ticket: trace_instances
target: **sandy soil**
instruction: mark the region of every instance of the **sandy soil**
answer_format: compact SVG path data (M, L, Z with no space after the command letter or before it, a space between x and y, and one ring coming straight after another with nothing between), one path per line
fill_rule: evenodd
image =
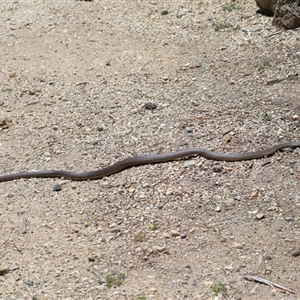
M127 157L140 154L159 153L191 147L199 147L222 152L242 152L263 149L278 143L299 140L300 124L300 82L298 78L300 51L299 31L286 31L273 27L269 18L256 14L255 1L147 1L95 0L91 2L79 1L32 1L1 1L1 31L0 113L1 120L0 143L1 147L0 168L2 174L31 170L58 169L77 171L95 170ZM300 257L292 254L300 248L299 211L300 149L277 153L271 157L245 162L215 162L199 157L168 163L132 168L101 180L76 182L58 178L17 180L1 183L0 200L1 241L0 246L0 299L126 299L131 300L172 299L296 299L300 297L299 281ZM246 275L258 276L293 290L294 294L244 279ZM150 102L156 105L156 109L146 109L145 104ZM53 188L54 184L60 184L60 192Z

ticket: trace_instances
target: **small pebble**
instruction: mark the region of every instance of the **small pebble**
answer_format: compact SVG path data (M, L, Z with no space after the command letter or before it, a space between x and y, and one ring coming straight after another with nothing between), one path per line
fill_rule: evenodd
M60 184L56 183L52 186L52 190L55 191L61 191L61 189L62 189Z
M194 160L187 160L189 161L185 161L183 164L183 168L187 168L191 166L194 166L197 162Z
M7 124L7 119L4 117L0 117L0 126L8 125Z
M234 248L239 249L243 249L244 245L243 247L243 244L239 243L234 243L233 246Z
M161 15L167 15L169 13L168 10L162 10L161 13Z
M192 133L193 131L193 129L192 128L187 126L188 127L185 127L186 132L188 133Z
M202 67L202 62L199 60L198 60L195 65L197 66L195 67Z
M156 248L158 252L162 252L161 253L166 251L167 250L165 246L160 246L162 247L158 247Z
M222 141L225 143L229 143L231 140L231 136L229 134L225 134L222 138Z
M221 212L221 208L219 204L215 209L216 212Z
M249 30L251 32L257 32L262 30L262 28L260 27L255 27Z
M300 250L295 251L292 255L292 256L297 257L295 256L300 256Z
M180 233L176 230L171 230L171 236L175 237L180 236Z
M151 102L148 102L144 104L145 109L151 110L155 110L157 107L157 105Z
M221 130L223 136L226 135L233 130L232 127L226 127Z
M10 272L11 270L8 268L0 268L0 276L2 276Z
M294 218L292 217L285 217L285 219L284 217L285 221L294 221Z
M222 172L223 168L221 165L214 165L213 167L213 171L217 173L218 173Z
M29 286L34 286L34 282L31 280L23 280L24 284L28 285Z
M259 220L263 219L265 216L263 213L257 213L255 216L256 219Z
M180 238L183 239L185 239L187 236L187 232L183 232L185 233L180 234Z
M259 191L254 191L250 194L250 198L252 199L258 197L259 193Z

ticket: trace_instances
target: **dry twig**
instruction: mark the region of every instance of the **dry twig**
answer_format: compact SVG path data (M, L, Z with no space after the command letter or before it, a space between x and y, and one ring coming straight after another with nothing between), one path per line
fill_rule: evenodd
M274 288L277 288L281 290L290 292L291 293L295 293L294 291L287 288L278 284L272 282L263 278L255 276L245 275L243 278L247 280L252 281L263 283L270 286Z

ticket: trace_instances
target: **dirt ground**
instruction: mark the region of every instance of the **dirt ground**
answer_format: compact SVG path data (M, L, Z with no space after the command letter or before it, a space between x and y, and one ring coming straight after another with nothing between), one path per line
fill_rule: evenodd
M1 174L32 170L59 169L79 172L99 169L129 156L198 147L224 153L253 151L267 148L278 143L300 140L300 82L299 77L300 41L299 30L285 31L272 26L270 18L256 14L255 1L144 1L140 0L48 1L1 1L0 142L1 147L0 164ZM300 249L300 149L275 153L272 157L242 162L217 162L198 157L172 162L138 167L95 181L72 181L61 178L37 179L23 179L0 183L0 299L112 299L135 300L164 299L300 299L299 281L300 257L292 254ZM251 274L288 288L290 292L246 279ZM152 103L157 106L150 108L145 103ZM62 189L56 192L54 184Z

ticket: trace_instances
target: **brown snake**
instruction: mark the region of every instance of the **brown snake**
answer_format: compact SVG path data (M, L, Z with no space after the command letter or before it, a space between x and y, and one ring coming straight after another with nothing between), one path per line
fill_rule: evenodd
M250 160L269 156L282 149L287 148L293 148L300 147L300 141L295 142L291 142L279 144L267 149L253 152L239 153L232 153L224 154L199 148L194 148L176 151L163 154L154 154L142 156L138 156L127 158L107 167L94 171L78 173L60 170L48 170L14 173L0 176L0 182L9 181L22 178L38 178L63 177L67 179L79 181L86 180L93 180L108 176L119 172L125 169L135 166L158 163L173 161L178 159L195 155L203 156L208 159L222 161L235 161Z

